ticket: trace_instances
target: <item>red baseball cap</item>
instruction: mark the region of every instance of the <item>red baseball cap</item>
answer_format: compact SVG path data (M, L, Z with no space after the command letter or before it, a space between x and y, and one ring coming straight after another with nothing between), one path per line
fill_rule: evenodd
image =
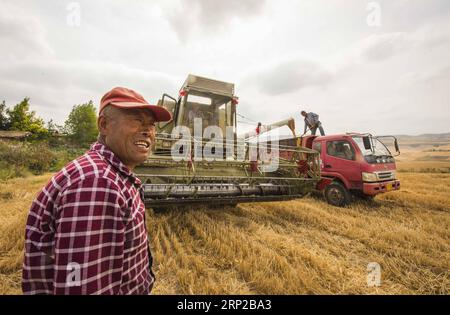
M110 91L105 94L102 98L100 103L99 114L101 113L104 108L108 105L112 105L116 107L125 108L146 108L150 110L153 114L156 121L170 121L172 117L171 113L162 106L152 105L147 102L140 94L130 89L122 87L115 87Z

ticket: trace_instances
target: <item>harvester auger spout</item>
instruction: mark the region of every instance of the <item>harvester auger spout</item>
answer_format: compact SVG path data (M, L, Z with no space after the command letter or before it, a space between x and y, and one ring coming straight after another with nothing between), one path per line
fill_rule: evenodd
M243 202L251 202L287 200L301 197L313 190L320 179L319 155L316 151L298 146L279 146L274 142L261 144L248 142L238 139L236 131L236 112L237 98L234 94L234 84L213 80L190 74L180 90L178 100L164 93L158 104L172 112L173 119L170 123L158 123L156 137L151 156L142 164L135 169L138 176L143 181L145 202L148 207L178 206L196 203L201 203L211 205L228 204L234 205Z

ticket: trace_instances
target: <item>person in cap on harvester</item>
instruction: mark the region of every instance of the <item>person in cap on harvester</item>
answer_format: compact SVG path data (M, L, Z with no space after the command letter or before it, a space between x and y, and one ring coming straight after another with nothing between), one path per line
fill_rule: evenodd
M194 120L195 118L199 118L203 120L205 118L204 115L204 114L200 108L200 105L196 104L195 103L190 111L189 110L188 117L188 121L189 125L194 125Z
M134 168L147 159L155 134L155 121L171 121L171 114L162 107L151 105L137 92L123 87L116 87L104 95L101 100L97 125L99 132L98 141L83 155L70 163L52 177L33 202L26 222L25 251L22 276L22 289L24 294L150 294L155 280L152 270L152 257L150 251L145 223L145 208L143 203L141 182L133 173Z
M262 126L261 122L258 122L258 124L255 130L256 134L257 135L259 135L260 134L262 130Z
M301 114L304 118L305 125L304 130L304 134L306 133L308 128L311 130L311 134L315 136L317 128L319 128L320 134L324 137L325 133L321 123L319 120L319 115L316 114L312 112L307 113L306 111L301 111Z

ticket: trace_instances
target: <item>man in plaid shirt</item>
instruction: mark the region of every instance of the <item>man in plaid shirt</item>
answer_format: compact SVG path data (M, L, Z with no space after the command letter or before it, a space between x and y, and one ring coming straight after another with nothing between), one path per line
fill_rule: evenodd
M142 197L141 181L132 174L133 168L147 159L151 145L154 140L155 122L171 120L171 114L162 107L151 105L139 94L127 88L114 88L103 97L100 105L98 122L99 138L84 155L71 162L55 175L41 191L32 204L26 224L25 249L22 286L24 294L149 294L152 289L155 278L152 270L152 258L150 253L145 222L145 209Z

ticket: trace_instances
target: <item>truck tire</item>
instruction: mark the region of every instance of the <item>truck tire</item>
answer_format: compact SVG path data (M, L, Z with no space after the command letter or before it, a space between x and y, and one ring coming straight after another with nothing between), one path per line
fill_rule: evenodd
M361 191L356 191L352 194L357 198L358 198L362 200L369 201L373 201L375 197L374 195L367 195L365 194Z
M343 207L347 205L351 202L351 195L350 193L343 185L338 182L334 182L326 186L324 193L326 199L328 203L334 206Z

